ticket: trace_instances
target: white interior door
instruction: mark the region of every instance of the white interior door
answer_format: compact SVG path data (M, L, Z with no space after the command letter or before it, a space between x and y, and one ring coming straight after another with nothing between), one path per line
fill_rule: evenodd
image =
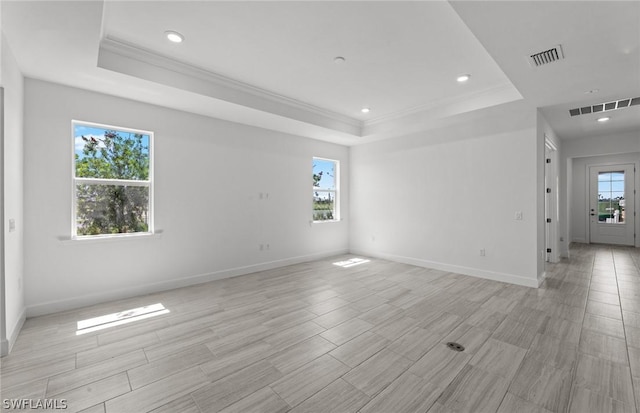
M635 245L634 190L634 164L621 164L620 165L590 166L590 199L589 203L590 243L599 243L621 245Z

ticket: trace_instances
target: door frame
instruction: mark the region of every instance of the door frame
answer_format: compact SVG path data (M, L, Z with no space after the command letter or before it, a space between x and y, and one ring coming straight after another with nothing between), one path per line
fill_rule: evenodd
M556 263L560 261L559 241L559 213L560 209L559 204L559 158L557 146L545 135L545 159L544 170L545 192L544 196L545 200L544 226L545 230L545 249L551 249L551 252L545 254L545 262ZM552 219L550 223L546 222L548 218ZM548 187L551 191L546 193Z
M9 351L9 343L6 332L6 317L5 294L5 233L4 189L5 185L4 180L4 155L5 151L4 136L4 87L0 86L0 356L6 356Z
M634 202L633 215L634 224L633 225L635 236L633 246L640 247L640 238L638 238L640 220L636 212L638 209L638 198L639 186L638 171L640 168L640 163L638 160L628 161L621 160L619 161L614 161L601 163L587 164L585 166L585 175L586 179L585 186L586 207L585 212L586 243L591 245L591 226L590 211L589 211L591 203L591 174L590 172L592 167L613 167L619 165L634 165L634 171L633 175L634 181L633 189L634 193L632 194Z

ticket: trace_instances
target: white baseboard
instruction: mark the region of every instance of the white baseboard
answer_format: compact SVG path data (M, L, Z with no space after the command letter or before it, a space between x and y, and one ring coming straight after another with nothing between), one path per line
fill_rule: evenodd
M176 279L138 286L133 286L122 289L114 290L91 294L65 299L30 305L26 309L26 317L31 317L71 310L99 303L117 300L189 286L203 283L282 267L348 253L348 248L300 256L228 269Z
M15 324L12 329L7 331L8 339L0 341L0 356L4 357L10 353L26 320L26 308L23 308Z
M374 253L361 250L351 250L351 254L356 254L380 258L407 264L433 269L461 274L497 281L509 283L529 287L538 288L538 278L527 278L522 276L497 272L462 266L415 258L411 257L407 257L384 253Z
M546 278L547 274L546 271L542 271L542 272L538 274L538 285L535 287L538 287L543 283Z

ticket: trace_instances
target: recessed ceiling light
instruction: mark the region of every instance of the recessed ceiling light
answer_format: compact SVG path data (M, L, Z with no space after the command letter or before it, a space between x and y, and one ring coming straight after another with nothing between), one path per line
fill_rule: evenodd
M370 108L366 107L365 107L361 109L361 112L364 113L368 113L370 112Z
M457 77L457 81L461 83L463 83L469 80L471 76L472 75L467 74L465 74Z
M339 64L341 64L345 62L346 60L345 58L341 56L338 56L334 58L334 63Z
M181 34L175 31L166 31L165 34L168 40L174 43L180 43L184 40L184 36Z
M597 121L601 123L602 123L606 122L610 120L610 117L601 117L603 118L598 118Z

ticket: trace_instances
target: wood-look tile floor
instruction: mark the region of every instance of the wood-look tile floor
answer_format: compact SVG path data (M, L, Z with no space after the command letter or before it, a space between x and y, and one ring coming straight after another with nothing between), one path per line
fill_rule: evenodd
M11 354L1 360L1 399L66 399L69 411L98 412L369 412L637 412L640 408L640 252L632 248L577 245L571 249L571 259L548 267L548 276L540 290L374 259L364 264L343 269L332 263L349 257L337 257L27 320ZM171 312L167 314L83 335L76 335L77 321L160 302ZM444 345L451 340L466 346L463 352L454 352Z

